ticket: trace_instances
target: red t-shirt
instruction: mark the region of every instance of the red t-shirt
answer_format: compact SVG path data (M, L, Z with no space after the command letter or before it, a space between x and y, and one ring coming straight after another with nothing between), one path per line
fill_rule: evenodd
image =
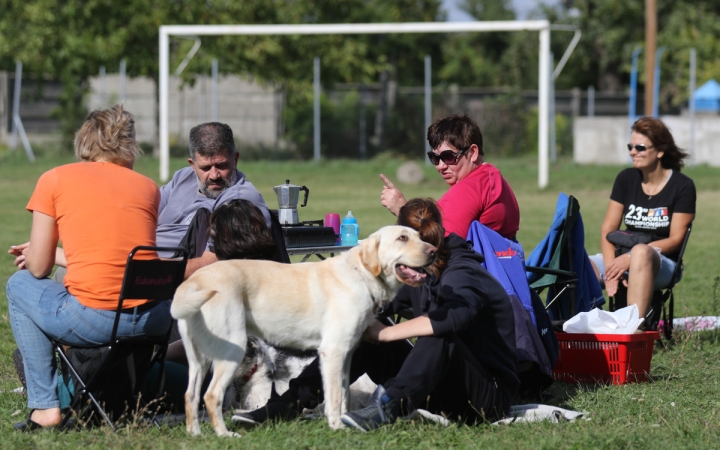
M152 180L130 169L108 162L80 162L54 168L42 175L27 206L28 211L37 211L52 217L57 221L59 238L63 245L67 262L67 273L64 279L66 288L82 304L91 308L112 310L116 309L128 254L136 245L154 246L160 196L157 186ZM144 304L147 300L129 300L124 303L125 308Z
M443 218L443 225L446 231L446 235L453 232L462 237L466 237L471 223L476 220L497 232L505 238L514 239L519 228L520 216L518 204L511 188L498 169L488 163L483 163L465 178L454 185L439 199L438 203L442 210Z

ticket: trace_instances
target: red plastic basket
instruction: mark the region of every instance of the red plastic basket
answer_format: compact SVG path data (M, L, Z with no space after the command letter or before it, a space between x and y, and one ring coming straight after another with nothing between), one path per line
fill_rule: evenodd
M632 334L600 334L556 333L560 346L560 356L554 371L554 380L579 383L589 383L598 382L602 383L623 384L630 382L647 381L647 376L650 370L654 341L660 339L659 331L647 331L642 333Z

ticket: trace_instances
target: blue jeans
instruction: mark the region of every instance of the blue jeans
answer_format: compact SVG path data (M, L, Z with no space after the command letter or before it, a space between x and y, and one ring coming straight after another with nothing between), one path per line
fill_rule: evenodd
M93 309L83 305L60 284L47 278L37 279L26 270L20 270L11 276L6 287L10 319L15 339L23 356L29 408L44 409L59 407L57 366L51 339L56 339L69 346L84 347L105 343L110 339L116 311ZM137 335L160 336L167 332L171 324L170 301L162 301L150 309L137 314L134 310L121 314L117 336L133 336Z

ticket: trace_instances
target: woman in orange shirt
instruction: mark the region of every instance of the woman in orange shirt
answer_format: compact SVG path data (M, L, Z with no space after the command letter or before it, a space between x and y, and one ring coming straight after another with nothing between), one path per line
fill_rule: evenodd
M75 153L80 162L54 168L41 176L27 207L33 216L29 242L9 249L19 270L9 279L6 290L13 333L23 357L30 414L27 421L16 425L16 429L30 430L57 425L61 420L57 390L57 369L51 339L58 339L67 345L80 347L106 342L111 333L127 256L136 245L154 245L159 197L157 185L150 179L131 170L140 150L135 141L133 116L118 105L110 109L91 112L75 138ZM146 300L126 301L117 336L161 335L167 331L171 321L168 301L145 306ZM68 269L63 285L47 278L56 264Z

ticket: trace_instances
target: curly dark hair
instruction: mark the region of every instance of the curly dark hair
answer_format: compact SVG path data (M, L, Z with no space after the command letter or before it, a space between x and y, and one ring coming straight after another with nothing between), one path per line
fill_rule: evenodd
M445 230L442 224L442 216L439 208L434 200L430 198L413 198L408 201L400 210L398 214L397 225L406 226L418 231L422 240L435 246L438 250L437 257L434 263L426 269L435 276L439 276L446 266L448 254L447 250L444 245Z
M466 114L461 116L455 115L443 118L436 121L428 128L427 135L428 142L433 150L437 148L444 142L448 143L461 151L467 150L472 144L476 144L479 150L479 155L484 155L483 146L483 138L478 124Z
M632 131L644 135L650 140L657 151L664 153L660 161L663 168L680 171L684 165L684 159L690 156L677 146L672 135L664 123L659 119L651 117L642 117L632 124Z
M218 260L239 259L272 259L276 251L276 245L262 212L253 204L247 200L235 199L222 205L214 210L210 218L209 235Z

